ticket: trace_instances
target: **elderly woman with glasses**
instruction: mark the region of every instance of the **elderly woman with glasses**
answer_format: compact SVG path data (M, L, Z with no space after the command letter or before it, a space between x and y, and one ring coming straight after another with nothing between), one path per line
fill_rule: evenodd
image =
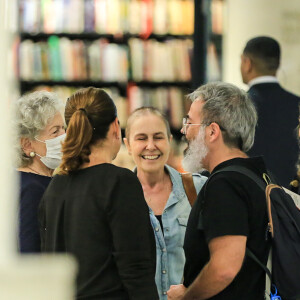
M61 158L61 143L65 136L64 121L61 112L63 109L63 104L61 100L57 98L55 94L44 91L40 91L25 95L14 103L14 116L16 135L16 140L15 144L17 157L16 158L16 164L20 179L19 225L19 248L21 253L36 252L40 252L40 239L38 221L37 215L39 203L44 192L51 180L53 171L60 164Z

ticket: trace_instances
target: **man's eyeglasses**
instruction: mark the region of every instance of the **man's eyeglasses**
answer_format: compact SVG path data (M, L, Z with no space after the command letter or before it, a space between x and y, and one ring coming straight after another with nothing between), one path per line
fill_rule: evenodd
M191 125L195 125L202 126L200 125L208 126L212 123L216 123L217 122L212 122L208 124L202 123L198 124L194 123L188 123L188 118L184 117L186 118L183 118L182 129L182 134L186 135L188 127ZM217 123L218 124L220 129L222 130L220 131L226 131L225 128L224 128Z
M183 118L182 127L182 132L185 136L187 131L188 126L195 125L199 125L197 126L204 125L204 124L188 123L188 118L184 117L186 118Z

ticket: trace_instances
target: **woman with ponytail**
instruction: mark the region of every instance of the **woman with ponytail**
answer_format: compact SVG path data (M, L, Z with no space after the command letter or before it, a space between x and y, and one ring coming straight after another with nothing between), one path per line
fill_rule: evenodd
M100 89L90 87L78 91L69 98L66 105L65 116L67 127L66 137L62 149L63 155L59 173L53 179L42 199L40 211L42 250L46 252L67 252L73 254L79 263L79 271L77 279L77 299L87 300L98 299L124 300L129 299L158 299L154 278L155 274L155 242L153 232L149 220L149 212L143 196L142 188L135 174L128 170L114 166L111 162L116 157L121 145L121 132L115 105L106 92Z

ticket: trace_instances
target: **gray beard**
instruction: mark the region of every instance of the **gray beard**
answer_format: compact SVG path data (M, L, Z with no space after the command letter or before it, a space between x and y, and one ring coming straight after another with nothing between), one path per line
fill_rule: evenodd
M205 136L205 126L201 126L198 135L194 139L190 141L188 147L185 151L184 153L184 157L182 163L184 170L185 170L192 173L197 173L201 172L205 170L203 166L203 160L206 156L208 152L208 149L206 145L204 140Z

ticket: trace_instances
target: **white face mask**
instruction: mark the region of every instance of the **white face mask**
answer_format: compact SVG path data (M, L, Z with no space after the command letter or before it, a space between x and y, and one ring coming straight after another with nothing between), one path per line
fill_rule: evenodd
M46 156L40 156L40 155L36 153L36 155L40 157L40 159L44 165L51 169L55 169L56 168L60 165L62 156L61 148L61 144L64 140L67 134L63 134L55 138L43 141L36 139L38 141L46 144L46 150L47 148Z

